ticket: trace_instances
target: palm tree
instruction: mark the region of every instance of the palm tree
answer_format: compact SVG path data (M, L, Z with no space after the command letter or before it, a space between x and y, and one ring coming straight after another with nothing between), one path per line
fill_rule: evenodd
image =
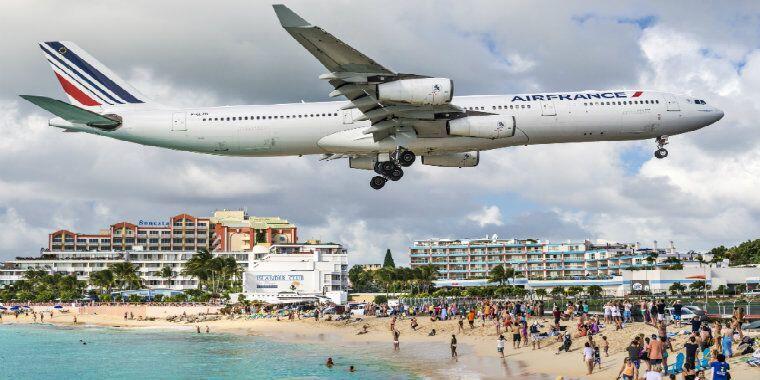
M501 285L503 286L505 281L508 281L508 277L506 277L505 269L503 265L498 265L494 267L493 267L489 273L489 281L493 282L497 282Z
M211 260L213 259L213 255L206 249L200 249L197 253L193 255L185 264L182 274L191 277L196 277L198 280L198 289L202 289L202 286L207 283L208 280L211 276Z
M426 293L429 293L430 288L432 285L433 281L439 277L439 273L437 268L433 265L423 265L425 266L418 267L419 271L419 280Z
M535 292L536 295L542 299L547 295L547 293L546 289L537 289Z
M109 293L115 282L113 270L112 272L110 269L103 269L105 270L95 271L90 274L90 283L94 286L99 287L102 293Z
M174 272L170 266L166 266L162 267L159 273L160 276L166 280L166 286L169 287L171 286L171 280L174 276Z
M135 265L129 262L120 262L112 265L110 269L113 273L115 281L121 290L127 289L138 288L142 286L142 281Z

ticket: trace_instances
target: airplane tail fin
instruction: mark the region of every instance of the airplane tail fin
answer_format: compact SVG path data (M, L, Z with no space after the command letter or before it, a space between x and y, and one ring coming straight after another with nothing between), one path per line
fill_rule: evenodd
M92 56L72 42L64 41L52 41L39 44L46 59L50 64L57 78L72 104L87 109L97 109L103 107L125 105L137 105L151 103L146 97Z

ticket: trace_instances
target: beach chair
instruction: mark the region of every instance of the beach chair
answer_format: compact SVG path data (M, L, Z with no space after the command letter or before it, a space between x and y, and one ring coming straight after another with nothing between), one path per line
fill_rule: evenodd
M677 354L675 363L671 364L672 365L667 366L666 371L667 374L677 374L682 372L683 370L683 366L685 362L685 357L684 353L679 353Z
M710 348L706 348L703 352L701 361L698 360L696 364L696 370L705 370L709 368L709 362L711 353L710 352Z

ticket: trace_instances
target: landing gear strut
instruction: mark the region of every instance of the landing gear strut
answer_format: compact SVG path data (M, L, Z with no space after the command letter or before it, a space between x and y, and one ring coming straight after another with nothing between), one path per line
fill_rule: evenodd
M390 161L379 161L374 164L374 171L379 175L372 178L369 185L374 189L381 189L387 182L389 180L394 182L400 180L404 174L402 167L408 167L412 165L416 159L416 155L411 151L403 149L399 149L390 154Z
M668 144L668 136L660 136L656 138L656 140L658 149L654 152L654 156L659 159L662 159L668 156L668 151L663 147Z

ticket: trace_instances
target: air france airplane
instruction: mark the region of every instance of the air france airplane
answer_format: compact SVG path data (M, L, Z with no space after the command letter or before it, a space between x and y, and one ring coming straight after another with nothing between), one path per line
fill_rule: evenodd
M343 96L347 101L179 109L154 103L72 42L47 42L39 44L71 104L45 97L21 95L25 99L57 115L48 124L70 132L84 132L146 145L218 155L241 156L282 156L323 155L323 159L347 158L350 168L370 170L378 174L369 181L372 188L381 189L388 180L397 181L404 175L403 168L412 165L419 156L423 165L446 167L473 167L478 165L481 151L520 145L580 142L656 139L655 158L666 158L668 137L702 128L722 119L724 113L701 98L647 90L593 90L577 92L474 96L455 96L452 79L393 72L320 28L309 23L283 5L274 5L274 10L283 28L328 69L320 77L334 87L330 97Z

